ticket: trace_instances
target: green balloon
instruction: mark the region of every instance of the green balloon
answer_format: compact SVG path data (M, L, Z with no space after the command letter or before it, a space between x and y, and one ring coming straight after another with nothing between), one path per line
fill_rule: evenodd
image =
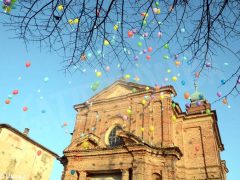
M175 108L176 106L176 104L174 103L172 103L172 107Z
M169 57L168 55L164 55L163 57L166 61L167 59L168 61Z
M206 109L206 114L209 114L207 115L211 114L211 113L210 109Z
M141 47L142 46L142 42L138 42L138 46Z
M165 49L169 49L169 45L167 44L165 44L164 47Z
M145 26L147 25L147 21L145 19L143 22L144 27Z
M155 4L158 8L159 5L159 2L155 2Z

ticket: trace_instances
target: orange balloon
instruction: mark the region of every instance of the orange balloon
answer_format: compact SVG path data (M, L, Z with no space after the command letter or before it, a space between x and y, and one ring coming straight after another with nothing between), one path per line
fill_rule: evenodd
M5 102L6 104L10 104L11 102L8 98Z
M222 101L223 104L228 104L228 102L226 98L225 97Z
M179 61L175 61L175 65L177 66L181 65L181 62Z
M189 92L185 92L184 95L184 96L185 99L189 99L190 95L190 93Z

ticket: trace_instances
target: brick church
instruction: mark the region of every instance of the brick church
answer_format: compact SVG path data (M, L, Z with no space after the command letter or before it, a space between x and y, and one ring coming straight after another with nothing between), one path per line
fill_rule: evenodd
M71 143L64 151L64 155L61 161L64 165L64 169L62 177L65 180L171 180L225 180L228 170L226 166L225 161L220 159L220 152L224 150L219 131L216 111L211 109L210 104L205 100L203 95L197 90L190 96L191 104L184 113L178 104L172 101L172 97L176 96L176 92L172 86L158 87L151 87L121 80L119 80L114 83L97 94L84 103L73 106L77 112L76 121Z

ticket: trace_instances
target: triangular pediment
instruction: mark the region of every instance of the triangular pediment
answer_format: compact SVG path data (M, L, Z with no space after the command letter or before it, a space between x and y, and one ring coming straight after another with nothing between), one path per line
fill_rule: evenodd
M127 82L123 80L119 80L114 83L101 91L91 98L89 101L94 101L98 100L107 99L115 98L130 94L136 92L144 91L147 86L138 84L137 83ZM152 88L151 86L150 88Z
M100 142L100 138L96 136L93 134L89 134L83 137L81 137L73 141L64 151L64 152L71 151L84 150L89 149L93 149L99 147L104 147L104 145Z

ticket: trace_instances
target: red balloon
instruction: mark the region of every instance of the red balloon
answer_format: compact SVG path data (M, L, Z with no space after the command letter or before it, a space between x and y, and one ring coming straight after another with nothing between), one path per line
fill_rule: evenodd
M23 110L25 113L28 109L29 108L25 106L24 108L23 106Z
M17 90L13 90L12 94L15 95L16 95L20 92Z
M147 60L150 60L151 58L150 54L149 56L148 54L146 57Z
M27 68L31 66L31 62L26 62L25 66L27 67Z
M38 157L39 156L41 155L41 151L39 149L37 152Z
M198 73L200 72L196 72L195 75L196 78L198 78L200 74Z
M133 37L134 34L133 31L128 31L128 36L129 38Z

